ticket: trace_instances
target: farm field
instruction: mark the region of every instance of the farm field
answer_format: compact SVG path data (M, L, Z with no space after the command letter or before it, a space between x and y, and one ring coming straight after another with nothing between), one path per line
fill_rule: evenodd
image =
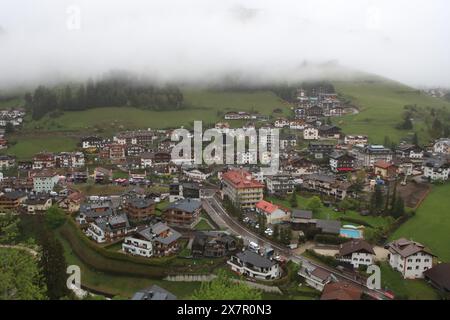
M73 138L60 135L41 135L43 136L35 135L28 135L24 136L20 135L16 135L13 139L17 142L6 150L2 150L2 152L11 155L15 155L19 159L31 159L35 154L43 151L54 152L71 151L75 149L79 141Z
M450 204L450 184L434 186L431 192L425 200L417 210L415 216L410 219L392 234L391 240L401 237L405 237L422 243L427 246L438 256L439 260L450 262L450 252L449 248L450 240L450 216L449 212Z
M385 135L392 140L397 142L408 136L409 131L398 130L394 127L401 121L405 105L415 105L423 107L429 106L432 107L445 107L450 108L450 103L443 100L424 95L414 89L393 81L385 80L375 80L373 81L339 81L333 82L336 90L351 101L360 108L360 113L356 115L350 115L340 118L336 118L334 122L343 129L344 132L350 134L364 134L368 135L371 142L376 143L383 143ZM426 131L425 124L418 119L414 119L414 132L416 130L422 143L428 142L429 137Z

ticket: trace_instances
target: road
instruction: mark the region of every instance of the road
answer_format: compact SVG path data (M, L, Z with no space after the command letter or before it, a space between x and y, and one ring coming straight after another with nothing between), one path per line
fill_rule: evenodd
M216 197L212 197L203 200L203 207L218 225L224 227L226 226L230 233L239 236L248 241L255 241L262 247L271 247L279 253L295 263L304 265L310 265L315 267L319 267L333 274L338 279L350 282L363 289L365 293L370 295L379 299L390 299L383 291L370 289L366 285L365 283L351 276L344 274L338 270L318 263L302 256L296 255L288 248L272 241L248 229L242 225L234 218L228 214Z

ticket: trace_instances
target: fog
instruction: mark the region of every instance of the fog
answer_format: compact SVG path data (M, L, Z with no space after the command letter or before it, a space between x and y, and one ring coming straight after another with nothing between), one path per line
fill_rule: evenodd
M287 0L114 0L0 0L0 87L32 85L37 83L76 80L99 76L110 70L125 70L135 72L163 81L210 82L230 75L254 81L288 81L316 77L336 77L341 74L348 75L347 70L358 70L373 73L415 86L450 86L450 2L445 0L402 0L388 1L348 0L313 1Z

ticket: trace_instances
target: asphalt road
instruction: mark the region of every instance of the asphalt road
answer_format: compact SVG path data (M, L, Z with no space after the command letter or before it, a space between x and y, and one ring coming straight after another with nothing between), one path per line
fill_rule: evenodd
M267 239L243 226L226 212L221 203L214 197L203 200L203 206L213 220L220 225L228 228L229 232L244 239L244 240L257 242L262 247L272 247L277 253L298 264L306 265L310 265L324 269L331 273L338 279L347 281L360 287L364 290L364 292L378 299L389 299L382 290L377 290L369 289L364 282L352 276L344 274L340 271L315 262L302 256L296 255L288 248Z

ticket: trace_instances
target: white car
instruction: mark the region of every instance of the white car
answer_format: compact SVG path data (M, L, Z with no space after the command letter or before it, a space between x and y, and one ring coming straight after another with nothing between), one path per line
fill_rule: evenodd
M260 250L260 246L256 243L254 242L250 242L248 248L249 246L249 249L254 251L258 251Z
M265 231L266 234L268 235L272 235L273 234L273 230L269 228L268 227Z

